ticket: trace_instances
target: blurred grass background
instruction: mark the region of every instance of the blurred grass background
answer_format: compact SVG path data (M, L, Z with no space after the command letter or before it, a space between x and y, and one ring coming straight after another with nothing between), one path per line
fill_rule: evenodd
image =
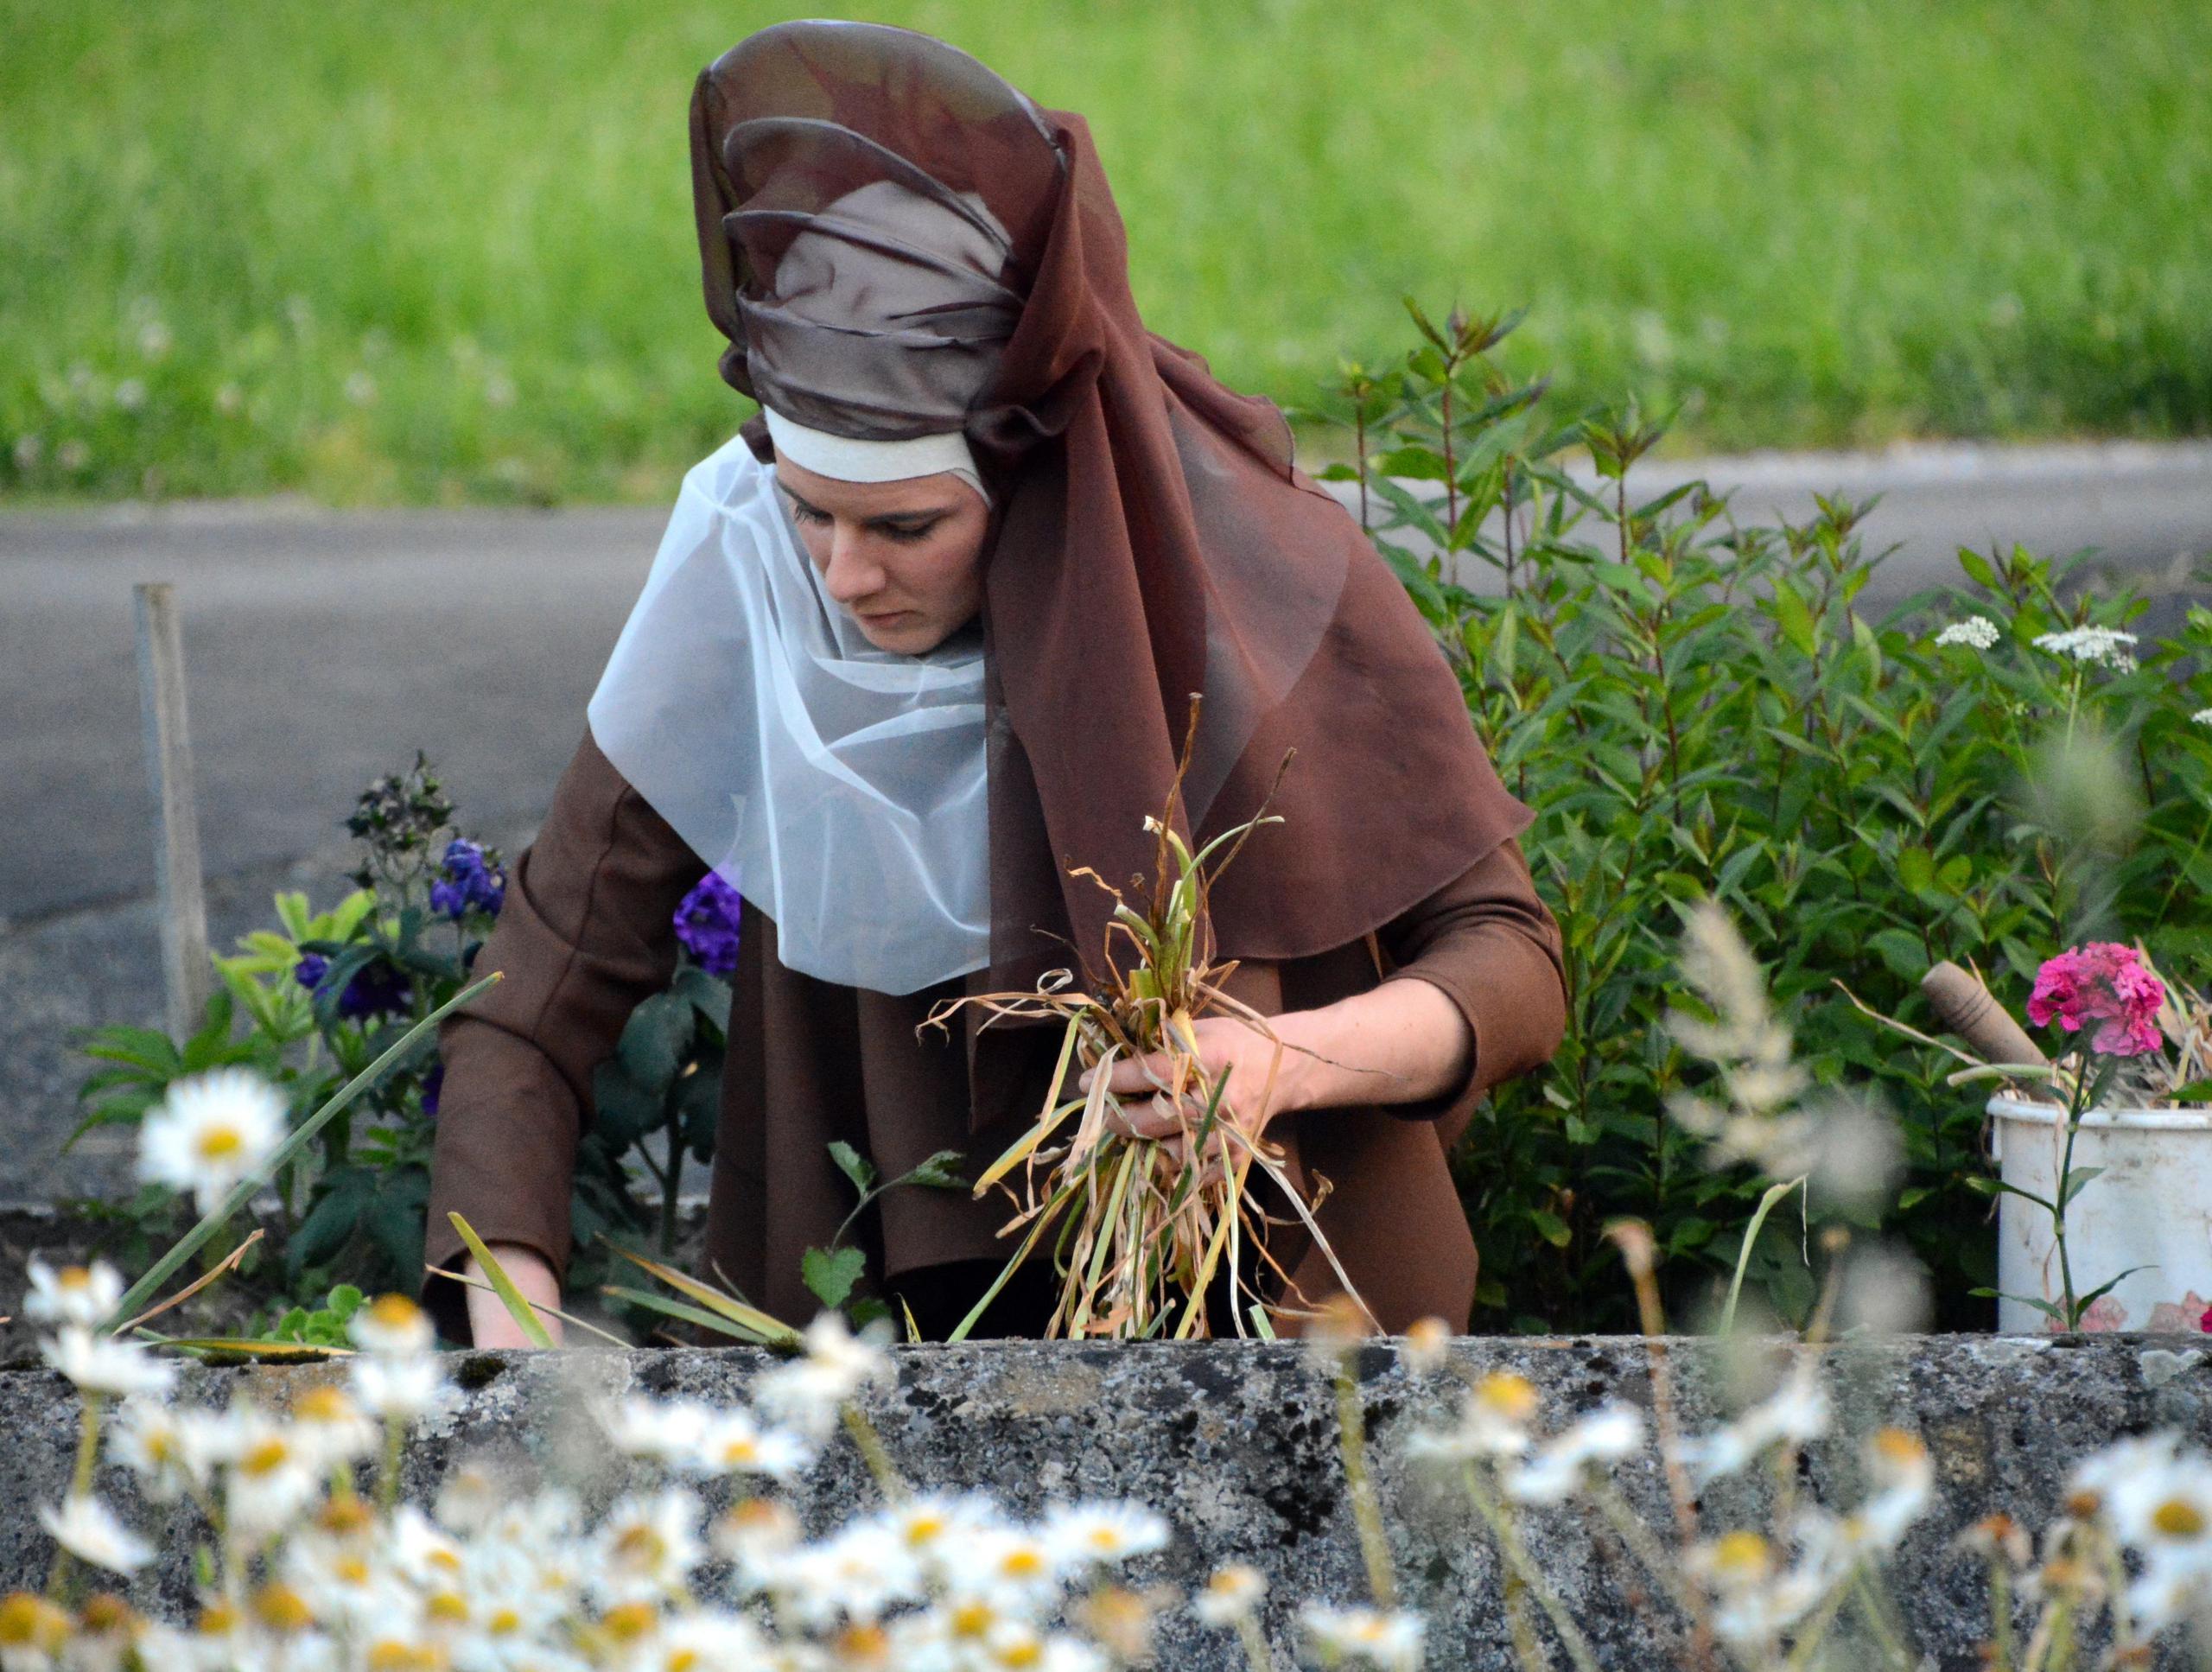
M1090 117L1130 232L1135 286L1148 324L1208 355L1229 383L1298 403L1346 356L1386 360L1408 340L1397 298L1531 310L1511 346L1519 370L1550 369L1563 404L1624 394L1683 405L1678 447L1802 446L1929 435L2168 435L2212 430L2212 7L2199 0L2014 3L1891 0L1319 4L1318 0L890 0L862 15L929 30L976 53L1038 99ZM686 173L685 105L698 66L755 27L798 12L768 4L412 0L0 0L0 487L11 499L302 491L335 502L666 499L680 468L730 433L741 405L718 381L697 284Z

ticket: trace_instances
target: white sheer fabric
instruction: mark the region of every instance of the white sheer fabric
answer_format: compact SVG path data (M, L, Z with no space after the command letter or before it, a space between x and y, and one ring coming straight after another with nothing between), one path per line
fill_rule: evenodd
M879 651L823 590L768 468L737 438L689 471L651 572L587 709L593 735L606 756L699 855L777 925L779 957L791 970L838 983L900 995L985 966L989 951L988 832L981 629L973 626L921 658Z

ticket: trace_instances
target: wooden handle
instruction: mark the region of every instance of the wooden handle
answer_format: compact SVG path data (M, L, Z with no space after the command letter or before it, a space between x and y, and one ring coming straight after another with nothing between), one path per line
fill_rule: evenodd
M1936 963L1923 978L1921 986L1942 1023L1989 1063L2044 1065L2049 1061L2044 1053L1975 976L1951 961Z

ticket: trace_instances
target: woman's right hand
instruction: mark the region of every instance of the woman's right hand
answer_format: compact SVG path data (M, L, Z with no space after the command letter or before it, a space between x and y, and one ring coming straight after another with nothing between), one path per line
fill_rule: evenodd
M524 1298L538 1307L558 1307L561 1303L559 1283L550 1264L533 1249L513 1243L488 1244L493 1256ZM467 1309L474 1345L483 1349L527 1348L536 1345L526 1338L499 1296L488 1287L467 1288ZM537 1316L556 1346L563 1342L563 1321L541 1311ZM466 1275L480 1282L486 1280L480 1262L472 1256L465 1268Z

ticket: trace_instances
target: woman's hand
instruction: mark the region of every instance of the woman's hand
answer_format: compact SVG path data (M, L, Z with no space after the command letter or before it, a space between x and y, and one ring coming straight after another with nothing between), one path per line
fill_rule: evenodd
M559 1307L561 1300L559 1284L550 1264L534 1249L515 1243L488 1244L494 1258L525 1299L538 1306ZM467 1288L467 1309L474 1345L482 1349L528 1348L536 1345L526 1338L497 1294L487 1288ZM563 1342L563 1326L561 1319L540 1312L538 1317L556 1346ZM467 1275L480 1282L487 1280L480 1262L472 1256L464 1268Z
M1202 1119L1213 1086L1227 1071L1223 1114L1255 1138L1277 1116L1287 1111L1349 1105L1404 1103L1440 1097L1465 1083L1473 1062L1474 1034L1460 1007L1439 987L1421 978L1396 979L1323 1008L1269 1017L1275 1040L1236 1017L1209 1017L1194 1023L1198 1073L1185 1095L1185 1120L1179 1120L1159 1085L1169 1078L1169 1059L1164 1052L1114 1064L1110 1088L1123 1104L1116 1129L1142 1138L1166 1138ZM1087 1072L1079 1084L1087 1092L1093 1077Z
M1179 1118L1168 1095L1157 1088L1171 1078L1171 1062L1166 1052L1114 1063L1109 1089L1122 1101L1122 1120L1109 1119L1123 1135L1160 1140L1200 1122L1224 1071L1230 1076L1223 1095L1221 1115L1249 1135L1258 1137L1274 1116L1297 1105L1294 1090L1301 1054L1274 1042L1241 1019L1212 1016L1193 1023L1197 1065L1184 1098L1184 1117ZM1078 1085L1087 1092L1093 1076L1086 1072Z

